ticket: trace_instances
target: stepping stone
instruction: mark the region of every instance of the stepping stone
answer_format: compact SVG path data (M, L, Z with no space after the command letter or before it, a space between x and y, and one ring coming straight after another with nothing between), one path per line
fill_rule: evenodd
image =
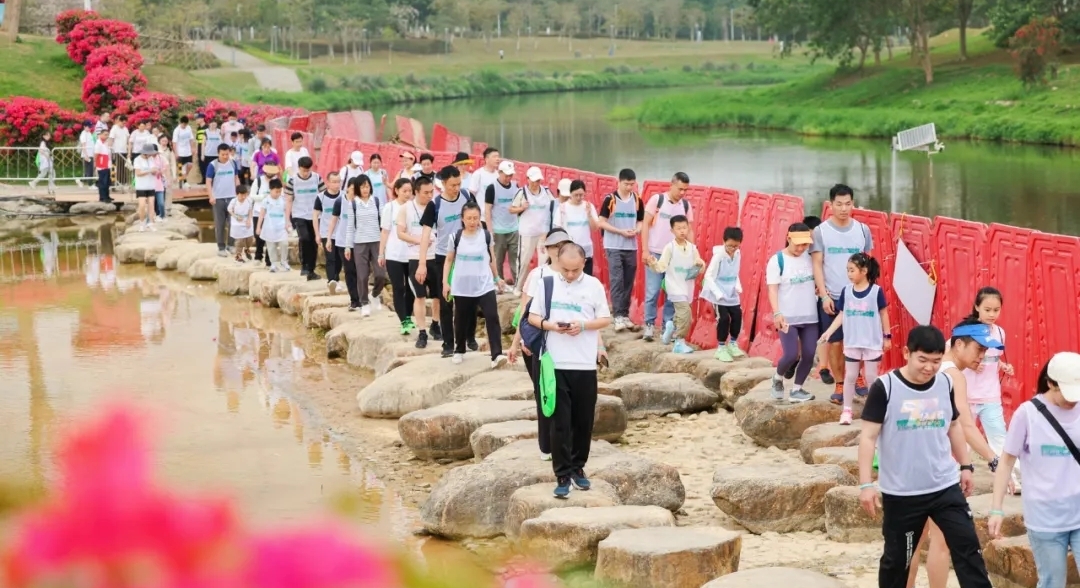
M410 413L446 403L450 392L472 377L491 369L490 356L469 353L460 365L435 355L429 355L415 359L406 367L393 370L378 377L358 393L357 398L361 414L370 418L400 418ZM464 444L468 446L468 436L475 427L464 434Z
M102 202L79 202L71 206L68 212L72 215L92 215L115 214L117 210L114 204Z
M841 411L840 407L832 404L826 399L819 398L812 401L793 404L786 401L778 402L770 397L770 383L765 380L735 403L734 415L743 432L756 443L764 447L776 446L781 449L798 449L802 434L807 429L816 425L838 421Z
M843 468L854 478L858 480L859 476L858 453L859 449L857 445L853 447L825 447L817 449L812 454L813 464L832 464L837 465ZM876 474L873 474L873 478L876 479Z
M216 256L208 257L195 260L187 269L187 274L190 279L196 281L216 281L219 269L230 267L235 267L239 265L232 257L221 258Z
M212 259L217 258L217 246L213 243L201 243L196 246L185 250L178 256L174 270L185 274L193 263L201 259Z
M512 421L485 424L473 432L470 436L470 443L474 457L481 460L503 447L517 441L529 439L538 439L538 426L536 420L516 420Z
M736 402L754 388L763 382L770 380L776 369L771 366L744 368L735 369L729 372L720 380L719 392L721 405L730 410L734 409Z
M718 401L718 395L705 387L699 380L687 373L643 373L628 375L600 386L600 394L621 398L626 406L629 418L634 419L643 419L651 415L659 416L671 413L691 413L711 409Z
M306 278L300 275L296 270L289 272L257 272L250 275L248 287L249 295L253 300L257 300L265 307L270 308L277 307L277 298L278 290L287 284L299 282L306 282Z
M305 299L303 295L308 293L319 296L328 296L329 294L325 280L305 281L289 282L277 290L277 305L283 313L293 316L299 316L302 312Z
M123 239L114 246L114 254L118 263L125 264L145 264L148 251L155 250L155 261L160 252L173 247L192 243L175 234L148 233L144 235L154 235L154 237L138 239L132 238Z
M451 400L467 400L476 398L495 400L534 400L533 387L532 382L527 372L521 371L508 372L501 371L477 375L450 393Z
M177 270L177 266L181 257L190 252L206 248L207 244L192 242L182 242L182 244L167 249L159 254L155 264L158 270L166 271ZM212 246L212 250L216 253L216 246Z
M190 240L170 240L156 243L148 243L143 246L143 261L144 265L156 267L156 263L158 258L167 251L179 247L190 245L197 242Z
M244 264L237 264L232 267L222 267L217 270L217 290L220 294L236 296L244 295L248 295L250 279L251 275L258 272L269 273L268 270L263 263L248 263Z
M602 506L586 508L571 507L546 510L537 516L524 521L520 526L518 541L524 552L558 570L564 570L592 565L596 562L599 543L616 530L661 527L675 527L676 521L671 511L655 506ZM571 492L571 500L579 492Z
M710 580L738 570L741 547L741 533L713 527L655 527L648 528L616 530L599 543L595 576L597 580L639 588L698 588Z
M769 367L771 363L767 359L756 357L750 357L742 358L733 362L722 362L714 358L715 349L696 351L690 354L677 354L663 351L652 359L651 371L655 373L684 373L689 374L700 380L707 389L714 391L718 390L724 376L733 371L765 367Z
M825 497L825 526L827 535L831 540L844 543L864 543L882 541L882 517L880 507L876 512L876 516L872 518L864 511L859 500L860 490L854 486L838 486L827 490Z
M320 292L309 293L300 295L301 309L301 317L302 321L306 326L310 322L310 318L313 313L319 310L331 308L339 308L347 310L351 302L351 300L343 285L337 290L338 294L331 296L324 285L324 289ZM358 315L358 310L353 312Z
M344 357L349 364L373 371L379 377L399 367L404 358L433 358L449 365L450 359L439 358L440 348L439 342L429 342L428 348L420 349L415 348L416 334L402 335L396 315L390 312L385 312L369 317L344 321L333 327L326 335L328 355L335 357ZM482 355L490 368L490 355L484 354L466 354L466 361L475 361ZM513 368L509 371L519 370L522 368Z
M364 319L359 311L349 311L347 307L332 307L313 310L310 314L306 314L303 318L303 322L306 327L325 331L329 331L348 321L359 321ZM339 357L337 354L331 357Z
M862 420L856 420L850 425L841 425L836 422L826 423L809 427L803 433L800 439L799 448L800 454L805 463L813 464L813 450L824 447L842 447L857 446L861 432Z
M1003 537L1009 537L1025 535L1027 530L1024 524L1023 516L1022 497L1014 495L1005 495L1001 510L1005 513L1002 524L1001 533ZM984 548L991 539L987 529L988 520L992 509L992 493L968 497L968 502L980 541Z
M714 474L711 494L714 502L722 511L755 534L768 532L787 533L801 531L825 531L825 494L831 488L844 485L854 485L857 480L838 465L778 465L751 465L719 468Z
M542 483L517 489L511 496L506 516L505 533L508 538L515 540L523 523L540 516L548 510L575 507L579 512L596 507L607 507L620 506L621 502L613 486L602 480L594 480L589 491L580 491L573 487L568 499L555 498L553 494L555 484ZM670 511L657 507L631 507L635 508L656 508L670 516Z
M493 453L479 463L460 466L452 469L435 485L421 510L421 521L425 530L434 535L454 539L469 537L493 537L504 533L510 497L518 488L544 483L554 486L555 479L551 462L542 461L535 440L523 440L511 444ZM677 469L641 456L620 451L604 441L593 441L585 471L592 481L602 480L613 485L623 505L655 505L674 512L680 509L685 499L685 491Z
M1033 556L1027 534L990 541L982 552L993 586L1000 588L1037 588L1038 579ZM1067 560L1068 571L1066 582L1066 588L1080 588L1080 579L1074 557L1070 554Z
M847 588L841 580L811 570L779 567L766 567L740 571L721 577L706 584L700 588L775 588L779 587L798 588Z

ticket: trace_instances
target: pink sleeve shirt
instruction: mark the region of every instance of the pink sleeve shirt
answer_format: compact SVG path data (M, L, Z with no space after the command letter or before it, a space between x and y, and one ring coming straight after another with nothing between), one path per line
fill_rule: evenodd
M688 200L684 198L677 202L672 202L666 193L650 195L645 208L646 214L654 216L653 222L649 228L649 252L660 255L666 246L675 239L671 230L670 220L673 216L685 215L692 224L694 217L694 211ZM658 205L661 201L663 204L658 209Z

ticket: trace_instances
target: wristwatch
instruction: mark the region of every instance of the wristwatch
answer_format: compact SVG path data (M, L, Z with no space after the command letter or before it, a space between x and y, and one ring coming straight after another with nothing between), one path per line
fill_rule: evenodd
M964 470L974 473L975 469L973 464L968 464L964 465L960 465L960 471L964 471Z

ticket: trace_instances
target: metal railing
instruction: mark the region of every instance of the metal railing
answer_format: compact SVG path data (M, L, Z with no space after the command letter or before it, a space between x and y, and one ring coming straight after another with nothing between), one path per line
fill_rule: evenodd
M28 280L40 280L58 277L66 277L83 273L85 260L98 252L99 244L98 240L84 240L69 242L60 242L54 232L48 239L41 235L38 243L10 244L0 244L0 284Z
M39 147L0 147L0 183L14 184L31 182L40 178L39 182L44 185L48 184L49 174L42 175L39 165ZM53 182L57 184L93 185L98 177L91 162L84 161L79 146L61 146L50 149L53 168ZM121 160L114 155L111 173L113 190L123 190L133 177L132 173ZM125 168L117 170L117 161Z

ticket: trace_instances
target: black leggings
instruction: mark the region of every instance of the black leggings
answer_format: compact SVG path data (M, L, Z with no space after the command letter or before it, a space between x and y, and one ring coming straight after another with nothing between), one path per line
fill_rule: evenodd
M538 418L537 424L538 428L538 442L541 453L548 454L552 453L550 440L551 428L551 419L543 414L539 384L539 361L533 356L522 354L523 361L532 383Z
M722 345L729 340L733 341L737 340L741 332L742 320L742 312L740 306L732 306L714 305L714 309L717 317L717 336L718 344Z
M314 273L316 267L318 251L318 240L316 237L313 223L311 219L297 218L293 218L292 223L298 234L298 245L300 257L301 271Z
M408 262L402 262L386 260L386 267L392 289L395 311L402 322L412 315L412 311L415 298L409 285L408 280Z
M478 297L454 297L455 352L457 354L465 354L466 342L469 338L469 325L474 321L478 308L483 315L486 326L491 356L493 360L502 354L501 327L499 320L498 305L495 291L491 291Z

